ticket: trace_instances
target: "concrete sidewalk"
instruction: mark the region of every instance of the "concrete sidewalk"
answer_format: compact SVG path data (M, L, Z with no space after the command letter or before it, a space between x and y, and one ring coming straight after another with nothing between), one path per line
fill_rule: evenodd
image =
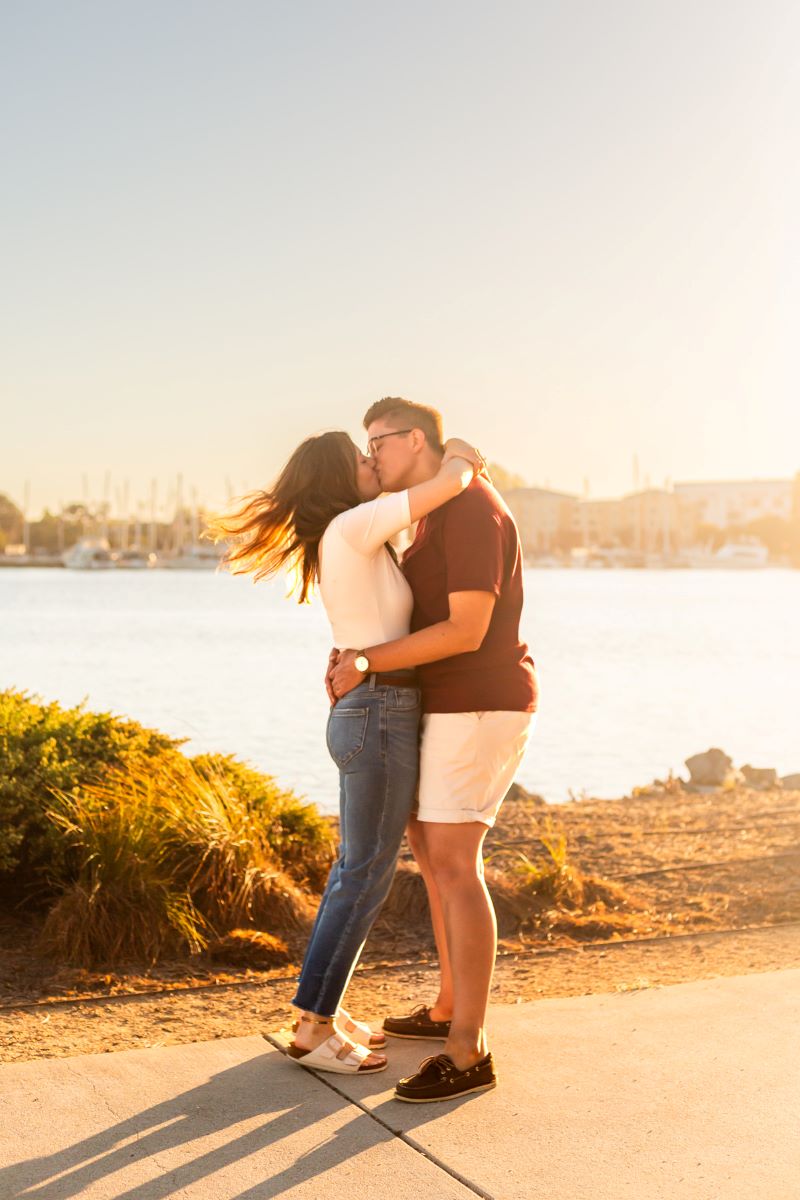
M501 1082L495 1091L440 1105L404 1105L390 1099L393 1082L441 1044L390 1040L390 1070L369 1077L317 1076L298 1067L258 1037L0 1066L0 1198L50 1200L157 1200L175 1196L216 1200L321 1200L421 1196L429 1200L468 1200L477 1195L509 1200L556 1196L563 1200L751 1200L797 1200L800 1195L800 970L690 983L632 993L544 1001L492 1009L492 1042Z

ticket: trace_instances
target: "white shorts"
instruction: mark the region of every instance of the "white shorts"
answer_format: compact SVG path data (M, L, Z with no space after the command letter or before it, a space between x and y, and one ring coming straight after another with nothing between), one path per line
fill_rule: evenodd
M536 718L536 713L509 711L488 711L484 712L434 713L423 715L421 728L420 775L417 819L424 822L455 823L480 821L491 827L524 755Z

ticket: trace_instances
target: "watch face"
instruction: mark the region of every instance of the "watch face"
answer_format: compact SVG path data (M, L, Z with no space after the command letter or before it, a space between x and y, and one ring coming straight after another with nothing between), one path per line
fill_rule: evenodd
M366 656L360 655L355 658L355 663L356 669L362 672L367 672L369 669L369 662Z

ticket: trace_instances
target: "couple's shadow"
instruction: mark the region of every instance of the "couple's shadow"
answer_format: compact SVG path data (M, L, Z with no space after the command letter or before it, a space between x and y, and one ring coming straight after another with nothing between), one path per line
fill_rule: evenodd
M295 1187L392 1138L385 1128L312 1075L274 1053L267 1052L215 1074L201 1084L122 1119L103 1130L59 1150L0 1169L0 1197L4 1200L67 1200L93 1188L96 1195L121 1200L161 1200L241 1162L244 1189L237 1192L226 1178L224 1194L234 1200L263 1200ZM144 1159L161 1171L158 1177L131 1184L129 1170ZM328 1117L334 1117L323 1140L301 1132ZM286 1145L271 1156L262 1153L291 1137L298 1138L295 1151ZM103 1107L113 1115L114 1097L103 1088ZM99 1090L93 1080L85 1079L94 1107ZM190 1150L192 1141L210 1138L214 1144ZM244 1168L245 1160L259 1154L258 1163ZM227 1138L216 1136L241 1125Z

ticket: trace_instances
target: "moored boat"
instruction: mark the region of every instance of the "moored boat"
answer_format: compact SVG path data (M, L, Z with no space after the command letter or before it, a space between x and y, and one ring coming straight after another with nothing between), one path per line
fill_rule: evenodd
M92 570L103 569L114 569L117 564L106 539L84 538L65 552L62 558L65 567L72 569Z

